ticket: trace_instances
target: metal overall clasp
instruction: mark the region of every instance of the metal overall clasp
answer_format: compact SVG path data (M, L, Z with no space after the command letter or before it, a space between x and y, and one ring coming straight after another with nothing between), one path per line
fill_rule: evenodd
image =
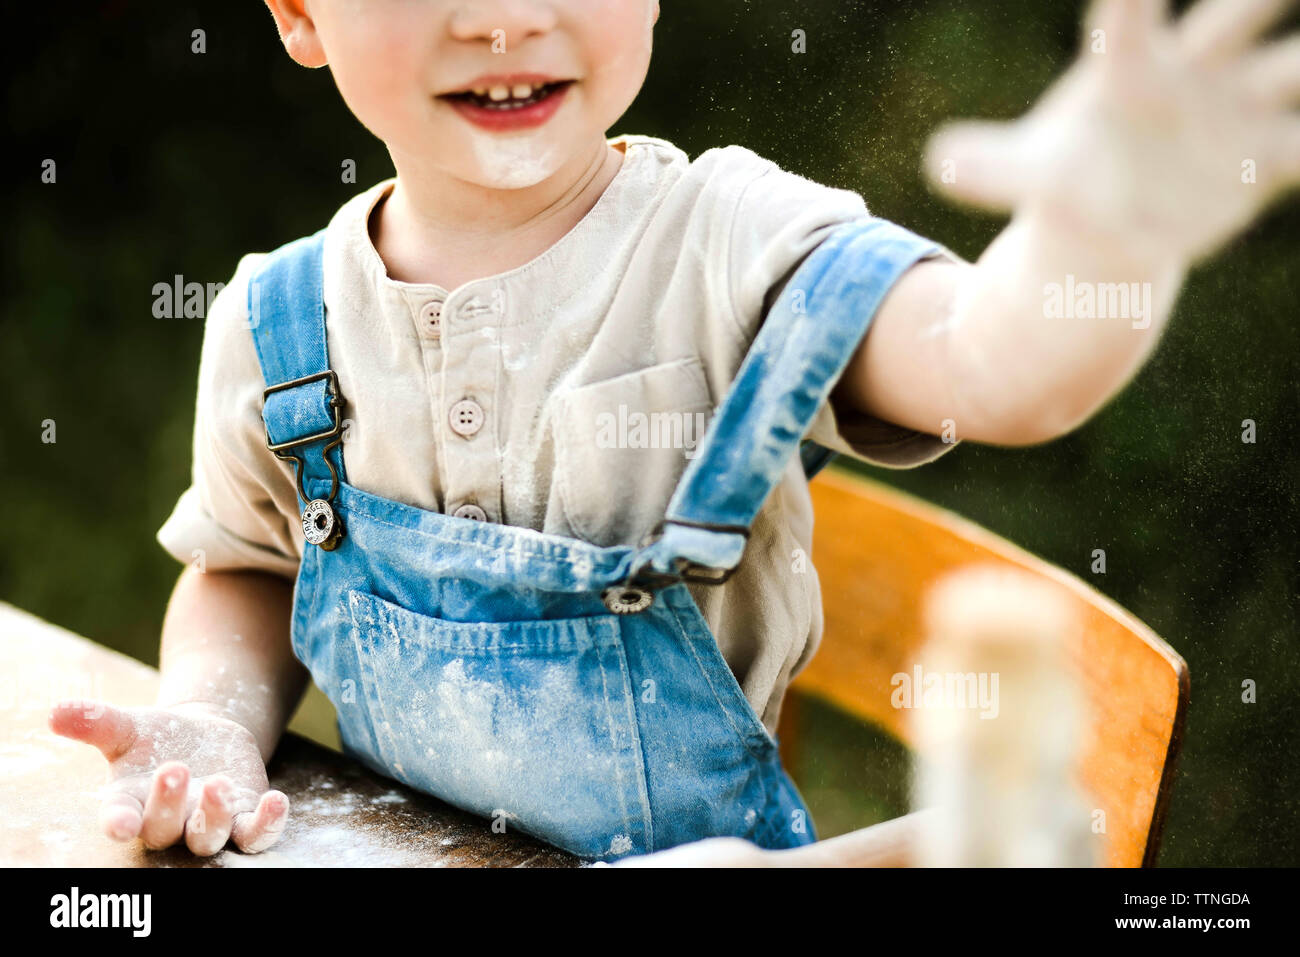
M602 592L602 600L608 610L616 614L631 614L643 611L651 606L656 588L665 587L682 581L703 584L721 584L727 581L735 571L735 567L727 569L709 568L678 557L674 573L664 573L649 569L643 569L629 576L623 583L606 587ZM750 534L749 527L695 522L677 519L663 519L641 541L638 547L644 548L661 538L665 524L669 523L709 530L740 534L747 540Z
M344 533L343 524L331 504L337 493L339 485L338 472L328 453L342 443L342 423L341 412L344 401L339 390L336 373L332 369L268 387L263 393L263 409L268 398L272 393L327 379L330 407L334 420L330 429L302 438L279 443L272 442L268 428L267 435L267 448L279 458L293 462L295 469L295 478L300 499L307 503L301 518L302 530L306 541L327 551L336 549ZM332 439L321 451L331 476L331 487L327 497L309 500L303 484L304 462L300 455L289 450L326 439Z

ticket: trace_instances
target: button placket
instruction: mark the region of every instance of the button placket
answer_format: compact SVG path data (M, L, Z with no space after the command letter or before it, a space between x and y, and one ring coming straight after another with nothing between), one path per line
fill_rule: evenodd
M443 479L443 497L448 515L480 521L500 521L501 509L501 461L499 456L495 402L500 390L501 359L496 324L503 310L499 306L504 297L476 285L455 291L443 303L441 317L444 327L440 352L441 377L437 387L444 425L439 429L440 469Z

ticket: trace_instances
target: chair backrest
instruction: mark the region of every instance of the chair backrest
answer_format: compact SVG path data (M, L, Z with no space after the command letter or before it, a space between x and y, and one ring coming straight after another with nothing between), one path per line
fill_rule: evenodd
M891 705L893 675L910 672L925 636L921 620L924 592L942 574L972 563L1005 563L1057 583L1083 624L1081 638L1067 649L1090 711L1088 742L1081 767L1082 782L1106 817L1104 863L1110 867L1154 864L1189 698L1189 675L1184 659L1141 622L1071 574L1033 556L988 531L949 512L837 468L829 468L810 483L816 518L812 559L822 587L825 629L820 649L792 685L779 728L783 751L797 749L799 697L813 696L880 727L910 745L905 713Z

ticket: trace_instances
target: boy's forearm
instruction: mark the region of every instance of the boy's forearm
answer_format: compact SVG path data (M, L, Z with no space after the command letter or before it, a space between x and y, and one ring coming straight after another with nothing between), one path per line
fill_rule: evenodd
M836 391L837 401L887 421L937 435L954 429L957 438L1019 446L1052 439L1079 425L1125 385L1154 349L1187 269L1182 262L1146 245L1065 222L1061 215L1021 211L973 265L926 260L905 273L888 294Z
M182 573L171 597L163 626L160 668L162 675L157 704L193 708L223 714L248 728L256 738L264 760L269 759L302 694L308 675L293 655L289 637L293 584L284 578L261 572L200 572L191 566Z
M920 865L923 830L935 827L933 810L918 811L862 829L802 846L768 853L764 863L774 866L826 868L830 867L914 867Z
M1154 350L1171 310L1187 268L1162 250L1123 237L1088 231L1084 225L1065 221L1059 213L1027 212L1018 215L987 249L957 289L946 331L947 363L955 407L953 415L960 435L965 420L967 434L1017 444L1051 439L1080 425L1128 382Z

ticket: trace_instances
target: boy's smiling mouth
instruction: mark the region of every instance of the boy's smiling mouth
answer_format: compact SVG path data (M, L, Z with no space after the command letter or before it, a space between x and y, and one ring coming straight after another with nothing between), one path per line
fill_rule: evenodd
M556 80L541 74L482 75L460 90L439 94L435 97L449 104L468 120L483 128L500 130L539 126L556 112L573 80Z

